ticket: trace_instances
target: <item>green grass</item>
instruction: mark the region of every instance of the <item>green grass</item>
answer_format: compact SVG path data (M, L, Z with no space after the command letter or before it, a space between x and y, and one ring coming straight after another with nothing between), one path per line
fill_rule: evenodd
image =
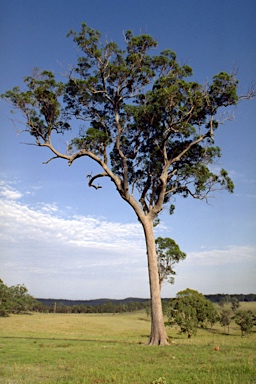
M0 383L8 384L57 383L85 383L150 384L162 377L162 382L169 384L199 383L204 384L212 383L225 384L249 384L256 383L256 332L242 338L239 330L235 324L231 324L230 335L225 335L221 327L217 326L211 331L199 330L197 335L188 340L185 335L180 335L177 329L167 329L172 342L170 346L164 347L149 347L145 345L150 331L150 321L143 312L119 315L92 315L46 314L18 315L7 318L0 318ZM214 346L219 346L221 350L215 351Z

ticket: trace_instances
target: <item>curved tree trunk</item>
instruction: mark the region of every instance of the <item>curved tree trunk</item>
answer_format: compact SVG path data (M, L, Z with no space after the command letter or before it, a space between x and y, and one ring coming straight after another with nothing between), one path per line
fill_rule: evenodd
M151 308L151 333L148 344L151 345L168 345L168 339L165 328L164 324L161 298L159 280L157 261L156 254L154 233L153 228L153 224L152 220L148 219L142 223L145 235L147 252L148 264L149 282L150 286Z

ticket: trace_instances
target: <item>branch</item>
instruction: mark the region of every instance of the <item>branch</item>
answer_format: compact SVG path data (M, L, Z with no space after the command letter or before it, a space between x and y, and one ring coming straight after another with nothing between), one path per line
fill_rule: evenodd
M189 144L188 145L179 155L174 158L170 160L169 161L166 167L164 167L168 169L170 166L172 164L180 160L184 154L188 152L193 146L199 143L205 139L205 138L209 137L209 132L205 133L207 134L202 135L196 140L195 140ZM166 169L164 169L163 174L165 170Z
M47 164L51 161L55 159L59 158L59 156L55 156L51 158L44 162L43 163L43 164Z
M123 152L120 147L120 140L122 132L122 128L120 124L120 119L119 114L117 110L115 110L115 124L117 128L118 132L116 138L115 146L122 161L123 165L123 192L126 199L129 199L129 190L128 175L128 171L127 158Z
M103 187L99 185L97 186L92 183L97 179L97 178L109 176L107 173L108 172L103 172L103 173L95 175L96 176L91 177L91 175L88 175L86 176L90 178L89 183L88 182L89 187L94 187L96 190Z
M249 89L248 88L248 93L244 95L239 96L238 100L250 100L255 98L256 96L256 81L254 81L251 85Z
M46 147L50 149L56 156L55 156L51 158L43 164L46 164L50 162L52 160L57 158L61 158L67 160L69 165L71 165L72 161L72 157L68 155L63 154L55 149L52 145L51 142L47 142L43 143L37 143L38 146L42 147Z
M144 213L148 213L149 212L149 208L147 204L145 199L146 197L146 195L150 187L151 181L151 177L149 174L147 180L145 184L139 200L140 204L141 203Z

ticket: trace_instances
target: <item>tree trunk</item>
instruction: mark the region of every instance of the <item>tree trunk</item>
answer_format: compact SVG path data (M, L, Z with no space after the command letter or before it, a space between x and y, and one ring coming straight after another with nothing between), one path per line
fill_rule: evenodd
M146 243L148 263L149 282L150 286L151 308L151 333L148 344L151 345L168 345L168 339L165 328L164 324L161 299L159 279L157 261L155 245L155 241L153 227L153 223L151 219L147 219L142 223L144 231Z

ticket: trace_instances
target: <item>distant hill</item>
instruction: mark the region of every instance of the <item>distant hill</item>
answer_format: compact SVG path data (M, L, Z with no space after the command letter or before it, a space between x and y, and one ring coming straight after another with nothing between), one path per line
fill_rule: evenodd
M95 306L104 304L108 302L119 305L120 304L127 304L131 302L137 302L135 303L142 302L147 302L150 300L145 298L129 297L130 298L120 299L115 299L103 298L91 300L77 300L57 299L45 299L39 298L35 299L37 300L43 304L49 306L53 305L53 303L62 304L68 306L82 305L89 306ZM170 300L168 299L163 299L166 300Z
M94 306L98 306L110 302L117 305L124 304L128 304L132 302L137 303L146 303L151 299L147 298L129 297L124 299L114 299L104 298L89 300L78 300L56 299L47 299L37 298L38 301L47 306L51 306L55 303L58 304L62 304L71 307L77 305ZM217 294L205 295L206 298L211 301L216 303L220 302L223 298L230 299L237 298L241 302L246 301L244 302L249 302L256 301L256 294L250 293L252 294ZM163 298L162 301L167 301L171 298Z

